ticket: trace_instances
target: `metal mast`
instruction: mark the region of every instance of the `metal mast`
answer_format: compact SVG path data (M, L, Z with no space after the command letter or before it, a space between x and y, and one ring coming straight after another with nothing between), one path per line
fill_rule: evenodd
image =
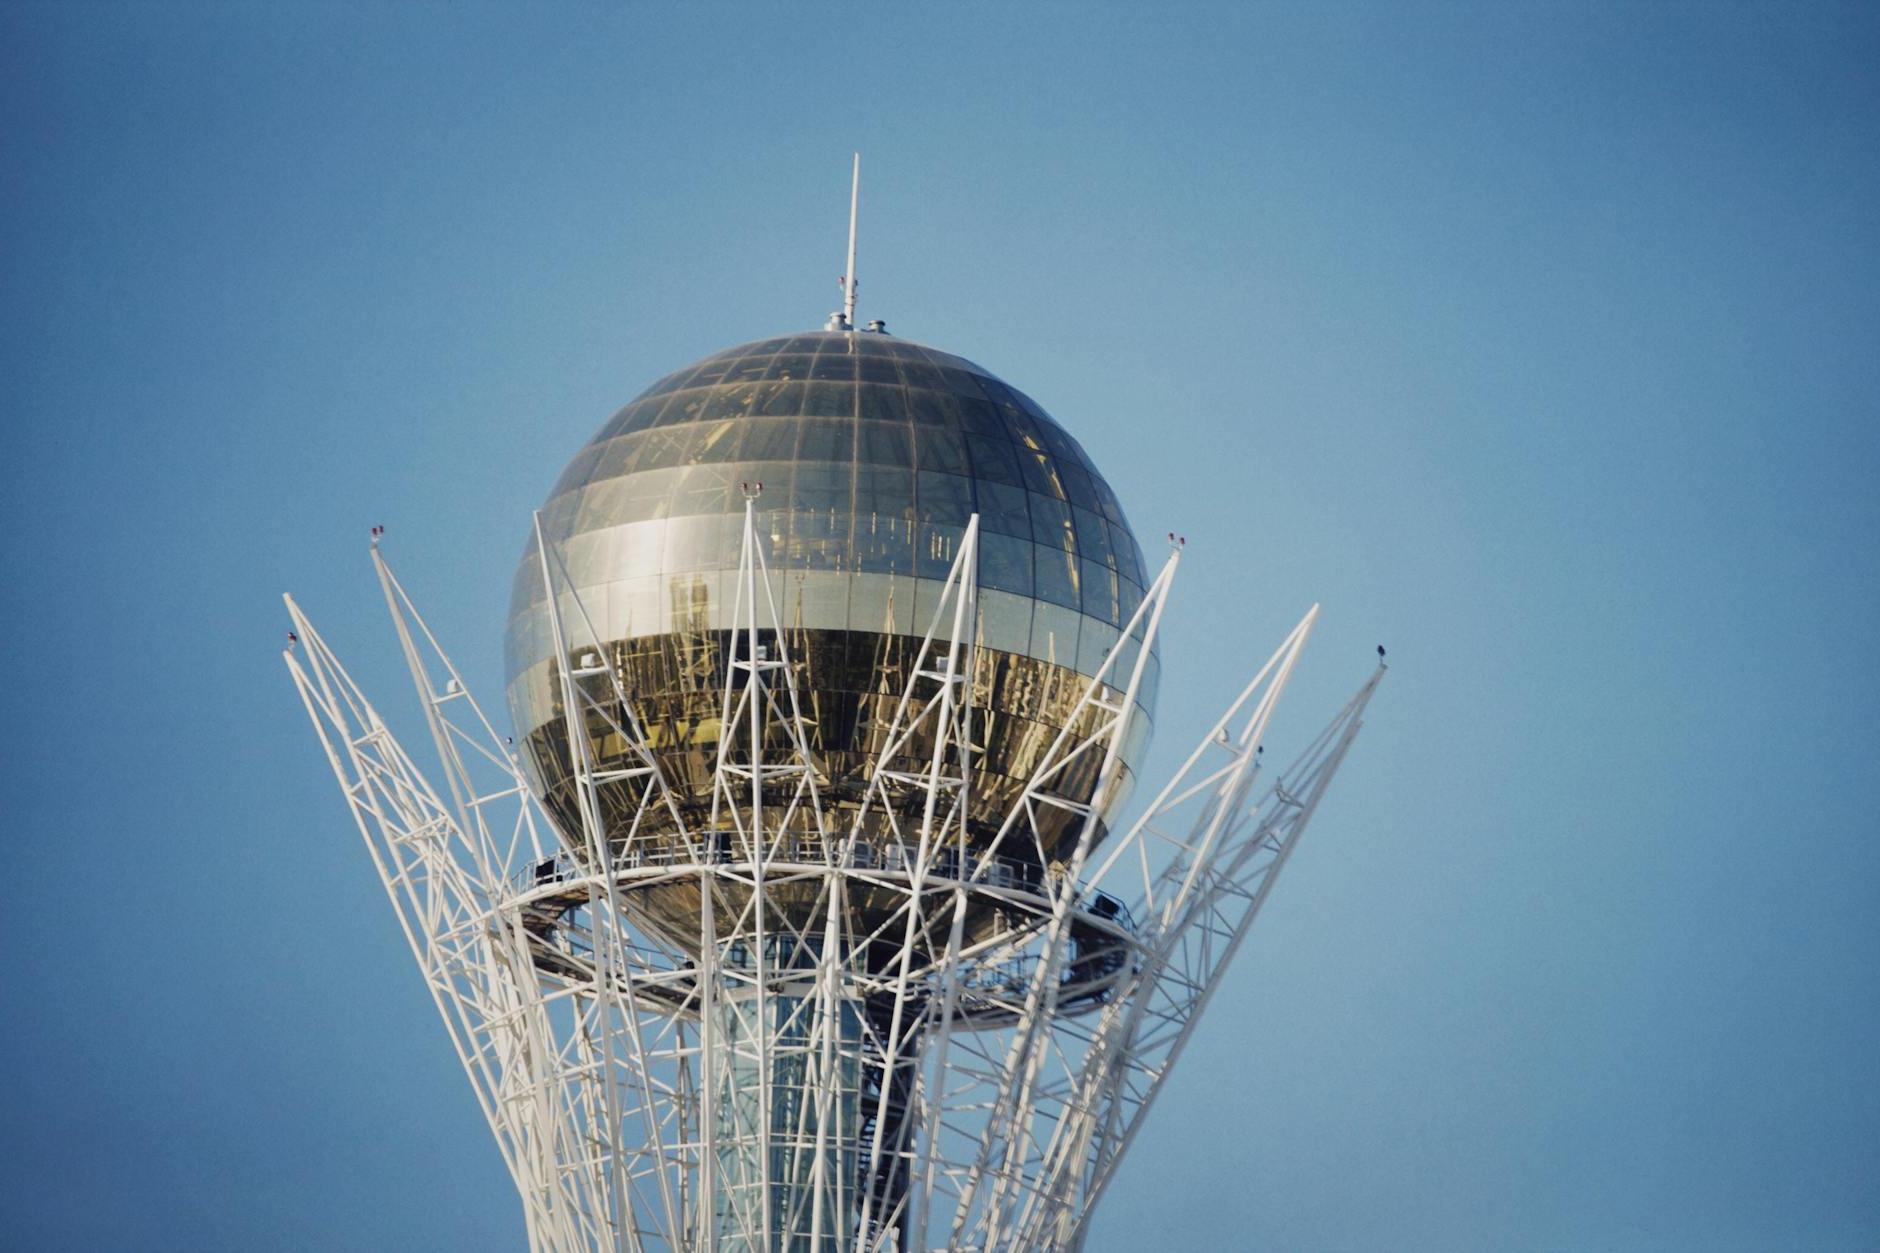
M1138 819L1105 839L1097 824L1181 554L1173 552L986 848L968 848L964 821L973 775L978 519L972 518L922 637L861 805L894 826L898 843L868 843L831 816L748 491L709 814L686 820L555 546L536 530L582 827L565 838L543 817L511 747L497 734L375 544L371 556L430 732L441 789L422 773L295 601L286 601L296 639L284 658L519 1192L532 1250L836 1252L1076 1250L1103 1193L1356 737L1385 667L1380 665L1292 764L1274 777L1262 770L1269 723L1318 615L1312 608L1244 687ZM1043 847L1041 819L1070 811L1081 824L1073 849L1041 878L1005 851ZM696 894L697 928L681 934L636 906L639 891L678 884ZM603 828L599 786L630 779L639 811ZM627 765L597 769L588 738L597 731L628 745ZM1004 923L990 935L965 929L969 901L997 901ZM1070 771L1095 768L1098 793L1079 803L1059 787ZM885 921L860 934L851 899L889 900ZM846 315L853 312L853 192ZM643 822L682 838L641 839Z
M845 270L839 282L844 294L843 308L839 314L832 314L826 329L845 331L854 330L858 283L856 271L857 261L857 232L859 193L859 151L853 157L847 253Z

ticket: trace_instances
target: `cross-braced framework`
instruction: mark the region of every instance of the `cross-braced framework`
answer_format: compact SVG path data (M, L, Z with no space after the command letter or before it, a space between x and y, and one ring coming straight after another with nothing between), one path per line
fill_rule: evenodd
M533 1250L1061 1250L1081 1247L1091 1214L1350 747L1384 670L1381 665L1291 766L1269 780L1262 769L1266 730L1318 613L1308 611L1133 824L1104 831L1138 690L1181 554L1175 550L990 841L970 833L966 816L973 780L977 519L970 522L855 811L828 808L752 507L747 503L708 820L689 823L553 546L536 526L581 829L562 833L543 815L512 750L486 717L375 544L372 558L434 742L442 790L424 776L292 598L289 668L521 1196ZM696 931L642 905L648 890L680 888L697 901ZM602 789L625 782L637 810L603 824ZM1068 857L1040 832L1061 830L1065 811L1076 826ZM594 737L627 747L597 766ZM1064 784L1094 769L1095 790Z

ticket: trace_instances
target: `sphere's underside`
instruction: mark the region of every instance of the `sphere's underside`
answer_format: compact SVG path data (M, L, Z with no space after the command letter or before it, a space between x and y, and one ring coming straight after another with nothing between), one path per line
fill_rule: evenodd
M695 831L705 826L745 505L740 483L763 483L756 509L781 619L833 822L846 827L935 607L970 514L980 514L978 658L974 676L977 746L969 826L980 839L991 836L1142 597L1147 578L1140 551L1114 495L1077 443L1032 401L971 362L880 333L824 332L760 341L723 351L661 380L617 413L567 467L542 513L546 536L561 549L570 580ZM516 574L507 642L510 704L526 761L555 820L579 843L555 660L539 565L531 541ZM1125 777L1105 817L1120 803L1146 744L1158 678L1152 654L1123 761ZM604 822L617 838L636 806L627 784L603 794ZM597 721L590 729L601 765L620 760L621 747ZM1066 780L1066 790L1089 796L1094 766ZM573 600L563 599L563 621L580 621Z

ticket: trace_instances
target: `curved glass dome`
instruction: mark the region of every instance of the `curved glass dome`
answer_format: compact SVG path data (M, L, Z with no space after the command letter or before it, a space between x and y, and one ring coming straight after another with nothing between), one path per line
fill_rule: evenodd
M1140 600L1149 575L1117 499L1077 442L1032 400L969 361L878 332L819 332L759 341L726 350L663 378L613 416L567 466L544 509L543 523L673 782L687 798L706 803L744 506L740 483L763 483L757 516L828 790L838 805L866 778L871 730L877 736L902 688L897 674L926 629L970 514L981 515L979 666L974 680L986 748L975 784L974 817L995 826ZM558 691L540 573L531 542L517 571L508 634L509 700L527 761L565 830L573 823ZM1157 681L1151 664L1124 763L1132 775L1147 737Z

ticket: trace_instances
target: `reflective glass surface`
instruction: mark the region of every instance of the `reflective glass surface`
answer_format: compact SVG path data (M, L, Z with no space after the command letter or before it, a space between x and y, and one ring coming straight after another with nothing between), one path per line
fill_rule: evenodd
M983 585L1042 598L1117 626L1140 599L1146 577L1141 556L1115 497L1075 440L1032 400L965 359L882 334L818 333L760 341L725 351L662 379L615 414L561 475L543 512L552 538L561 540L632 523L663 520L700 532L689 520L742 513L739 483L760 481L766 525L801 568L898 575L924 572L975 510L986 531L1029 542L1035 552L1005 541L996 570L982 574ZM642 574L735 567L735 544L703 547L690 537L680 566L633 566ZM540 598L539 580L519 579L512 616Z
M980 515L980 644L987 747L978 817L995 823L1102 659L1141 600L1149 572L1116 498L1076 440L1027 396L962 358L883 334L822 332L759 341L724 351L661 379L614 415L568 465L543 508L544 530L560 549L580 604L564 600L564 620L584 613L643 709L657 748L685 787L703 786L715 733L723 633L729 627L746 483L763 485L755 507L786 626L805 650L796 655L832 777L853 788L868 763L883 663L924 631L970 516ZM566 753L553 750L561 713L542 583L531 541L516 572L507 641L511 707L538 774L552 795L563 791ZM1137 766L1155 696L1152 666L1140 695L1140 734L1124 755Z

